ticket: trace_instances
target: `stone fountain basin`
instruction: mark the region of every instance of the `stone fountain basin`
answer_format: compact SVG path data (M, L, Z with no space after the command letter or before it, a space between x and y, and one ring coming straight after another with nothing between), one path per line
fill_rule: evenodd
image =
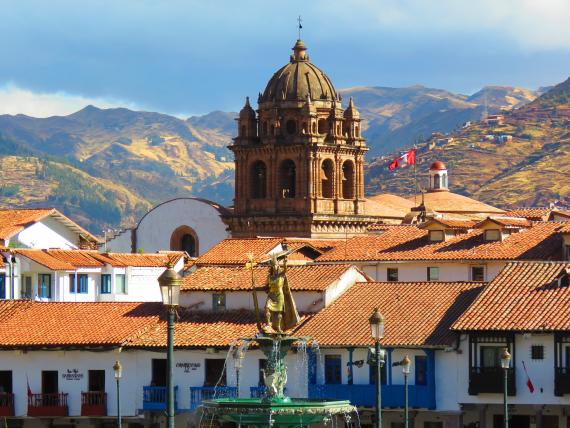
M286 397L281 399L277 398L270 399L266 398L223 398L211 400L205 400L202 404L206 414L214 414L223 421L246 425L251 425L260 427L273 426L286 427L313 424L319 423L335 415L345 415L356 411L355 407L351 405L349 401L299 399Z

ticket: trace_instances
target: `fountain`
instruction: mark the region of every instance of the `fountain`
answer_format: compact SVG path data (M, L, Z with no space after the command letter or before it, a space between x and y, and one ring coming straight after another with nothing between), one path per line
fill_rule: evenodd
M287 370L285 358L291 348L307 342L310 338L294 337L283 332L296 326L301 321L287 281L287 255L291 253L285 249L283 253L273 256L270 260L270 271L267 281L268 295L264 311L265 321L262 325L253 273L254 263L252 255L246 267L252 271L252 292L259 333L250 338L242 338L244 342L257 344L267 358L267 365L263 372L266 395L260 398L220 398L203 401L202 406L203 413L202 420L207 422L204 426L211 426L213 421L221 423L225 422L256 427L296 427L332 421L338 416L342 416L347 424L357 409L348 401L336 400L314 400L302 398L291 398L286 396L284 391L287 380Z

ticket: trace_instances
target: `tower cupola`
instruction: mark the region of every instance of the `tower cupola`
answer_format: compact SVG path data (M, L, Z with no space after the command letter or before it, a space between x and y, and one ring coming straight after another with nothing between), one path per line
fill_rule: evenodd
M430 167L429 172L429 192L448 191L448 174L447 169L444 163L440 161L434 161Z

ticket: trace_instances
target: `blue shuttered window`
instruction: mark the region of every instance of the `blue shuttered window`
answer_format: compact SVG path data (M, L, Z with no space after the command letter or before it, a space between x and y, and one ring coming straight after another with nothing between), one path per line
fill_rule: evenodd
M101 294L107 294L111 293L111 275L109 274L102 274L101 277L101 288L100 290Z

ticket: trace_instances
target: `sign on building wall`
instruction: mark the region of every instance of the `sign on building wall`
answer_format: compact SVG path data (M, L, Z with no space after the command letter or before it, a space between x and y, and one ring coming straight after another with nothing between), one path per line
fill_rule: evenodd
M71 381L75 380L79 380L83 379L84 375L83 373L80 373L78 369L67 369L66 372L62 373L62 378L65 380Z
M196 371L201 365L201 363L195 363L197 362L192 363L188 362L179 362L177 363L176 364L176 368L182 368L184 372L184 373L188 373L191 371Z

